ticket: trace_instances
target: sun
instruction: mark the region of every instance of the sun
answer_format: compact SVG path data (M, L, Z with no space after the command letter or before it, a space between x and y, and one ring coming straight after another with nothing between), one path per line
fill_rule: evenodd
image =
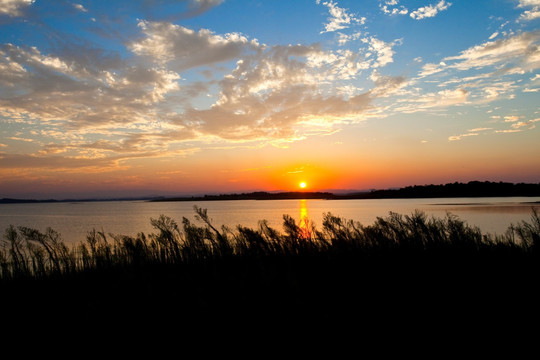
M307 184L304 182L300 182L299 186L301 186L299 187L303 189L306 188Z

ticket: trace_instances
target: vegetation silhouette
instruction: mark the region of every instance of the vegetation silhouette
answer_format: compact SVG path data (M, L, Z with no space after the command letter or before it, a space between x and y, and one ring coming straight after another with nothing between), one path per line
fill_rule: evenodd
M85 241L70 248L61 241L60 234L51 229L42 232L26 227L8 227L3 236L0 254L0 273L1 301L15 321L37 317L44 321L61 319L95 325L109 319L127 323L135 321L149 323L165 318L186 325L207 324L293 324L305 326L352 323L362 326L380 326L390 320L403 326L413 321L432 327L434 322L458 325L458 321L471 317L491 321L493 308L497 308L499 322L502 308L511 306L506 318L530 316L532 309L513 305L537 301L537 294L540 235L540 215L532 209L531 220L510 226L505 234L485 234L449 213L445 218L429 217L419 210L409 215L393 213L379 218L370 226L326 213L320 230L310 222L301 224L289 215L283 216L283 232L273 228L263 219L256 229L241 226L215 228L205 208L195 207L195 217L201 226L184 217L180 224L164 214L150 220L156 232L149 234L140 233L135 237L105 233L94 229L88 233Z
M265 192L256 192L236 194L227 194L162 198L152 199L151 201L159 202L172 201L208 201L231 200L273 200L296 199L323 199L330 200L363 199L408 198L443 198L466 197L500 197L523 196L540 196L540 184L528 183L517 183L478 181L471 181L467 183L461 183L457 182L438 185L417 185L396 189L384 189L359 192L353 192L345 194L336 194L328 192L279 192L275 193Z

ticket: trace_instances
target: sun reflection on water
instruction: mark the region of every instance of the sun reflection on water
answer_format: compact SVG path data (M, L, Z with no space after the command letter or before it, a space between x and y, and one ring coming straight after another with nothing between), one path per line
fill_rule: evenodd
M311 223L309 219L308 212L307 200L303 199L299 201L300 219L299 223L300 233L301 237L307 239L307 238L311 238L312 232L312 228Z

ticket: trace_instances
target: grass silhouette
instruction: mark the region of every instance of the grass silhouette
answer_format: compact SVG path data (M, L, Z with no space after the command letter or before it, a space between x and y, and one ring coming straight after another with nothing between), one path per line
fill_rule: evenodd
M0 283L3 304L19 322L22 315L33 318L38 313L47 319L62 317L66 320L95 323L109 318L123 322L173 319L183 324L236 322L313 324L322 322L355 324L365 326L384 323L385 319L402 324L421 319L428 322L454 322L465 317L490 319L490 309L513 309L510 318L524 316L531 308L516 306L537 300L540 215L533 209L530 221L513 225L503 234L485 234L449 213L445 218L429 217L418 211L408 215L393 213L379 218L370 226L326 213L320 230L308 222L300 223L284 214L282 231L272 228L263 219L256 229L241 226L216 228L204 208L194 207L197 224L184 217L180 224L164 214L150 220L156 232L132 237L91 230L84 241L69 248L63 243L59 234L50 228L42 232L31 228L10 226L5 230L0 251Z

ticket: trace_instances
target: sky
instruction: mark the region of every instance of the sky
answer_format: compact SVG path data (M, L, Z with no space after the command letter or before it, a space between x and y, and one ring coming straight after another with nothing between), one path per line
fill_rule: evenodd
M540 0L259 0L112 0L0 0L0 197L53 198L172 195L300 190L299 183L306 183L305 191L358 190L471 181L540 182Z

